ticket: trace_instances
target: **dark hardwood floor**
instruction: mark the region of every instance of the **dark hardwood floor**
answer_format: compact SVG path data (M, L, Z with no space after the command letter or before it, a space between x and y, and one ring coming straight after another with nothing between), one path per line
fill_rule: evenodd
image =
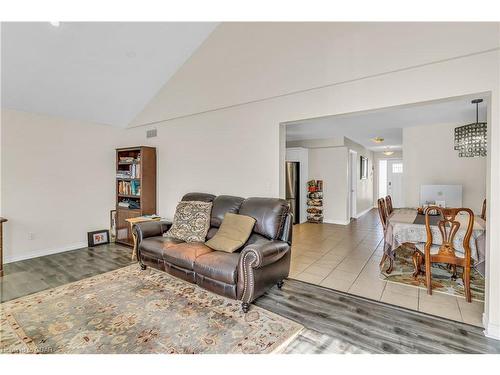
M285 349L285 353L500 353L500 341L485 338L481 329L473 326L446 320L364 299L303 282L294 280L287 280L280 291L276 286L255 302L256 305L301 323L305 328L295 340ZM5 269L5 276L0 279L0 293L2 302L106 272L131 264L130 257L131 249L112 244L93 248L87 248L6 264Z
M424 314L419 312L389 305L303 282L288 279L280 291L276 286L255 302L256 305L298 322L307 328L286 349L285 353L443 353L500 353L500 341L485 337L481 328Z
M4 277L0 279L0 301L4 302L30 294L55 287L117 269L131 264L131 249L120 245L110 244L91 248L85 248L51 255L5 264L4 269Z

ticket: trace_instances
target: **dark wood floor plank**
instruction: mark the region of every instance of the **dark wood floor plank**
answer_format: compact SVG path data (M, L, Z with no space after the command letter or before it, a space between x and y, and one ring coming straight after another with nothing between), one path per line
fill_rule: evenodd
M335 340L343 341L364 351L374 353L500 353L500 342L485 337L480 328L431 316L417 312L391 306L338 292L325 288L295 280L287 280L281 290L274 288L257 300L254 304L301 323L309 329L321 334L329 335ZM318 346L324 345L318 342Z

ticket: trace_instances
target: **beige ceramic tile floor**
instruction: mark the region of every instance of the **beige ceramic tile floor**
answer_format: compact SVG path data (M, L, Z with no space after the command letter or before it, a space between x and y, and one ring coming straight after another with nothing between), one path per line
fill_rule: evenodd
M373 210L346 226L330 224L313 224L307 223L294 226L292 254L290 278L296 279L375 300L482 327L482 314L485 304L475 301L468 303L462 298L435 292L430 297L424 290L409 286L382 281L379 277L380 270L379 265L382 254L382 229L380 225L376 210Z

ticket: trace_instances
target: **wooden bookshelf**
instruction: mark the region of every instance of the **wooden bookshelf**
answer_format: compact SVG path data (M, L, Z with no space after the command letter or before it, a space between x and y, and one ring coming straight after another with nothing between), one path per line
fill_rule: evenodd
M117 231L116 242L128 246L133 246L133 239L129 224L126 219L134 218L139 216L156 214L156 151L155 147L139 146L138 147L120 148L116 150L116 225ZM121 202L127 202L130 204L127 208L118 204Z

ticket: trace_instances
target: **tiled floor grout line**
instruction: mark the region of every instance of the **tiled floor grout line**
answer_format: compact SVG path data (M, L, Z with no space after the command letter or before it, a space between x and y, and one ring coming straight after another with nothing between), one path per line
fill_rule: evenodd
M346 254L342 259L327 275L327 276L320 281L320 283L322 282L332 274L335 270L348 256L348 254ZM356 245L356 249L362 241L362 240ZM336 247L333 247L333 248L329 250L329 252L333 250ZM320 258L320 259L324 257L327 253ZM364 237L365 238L367 235ZM342 242L341 240L340 242ZM358 275L359 277L359 274ZM352 284L351 285L352 287Z
M460 316L462 322L464 322L462 311L459 303L458 302L458 298L456 297L455 299L457 306Z
M355 279L351 284L351 285L348 290L349 293L349 291L356 282L361 274L365 268L370 259L377 250L378 247L380 243L380 240L377 245L368 259L365 263ZM383 292L385 289L386 284L385 283L382 293L383 295ZM379 301L382 297L382 295L381 295L379 299Z
M355 279L351 284L349 290L354 284L366 266L370 259L377 250L383 238L377 242L374 250L370 255L357 275ZM338 264L323 278L318 282L319 285L333 273L337 268L350 254L346 254ZM308 267L309 268L322 259L330 252L333 251L338 244L330 249L323 255L318 259L308 266L301 272L297 276L307 271ZM356 247L350 251L356 250L360 245L363 240L367 238L369 234L365 234L361 240L356 243ZM340 244L343 240L338 243ZM385 285L384 288L385 291Z

